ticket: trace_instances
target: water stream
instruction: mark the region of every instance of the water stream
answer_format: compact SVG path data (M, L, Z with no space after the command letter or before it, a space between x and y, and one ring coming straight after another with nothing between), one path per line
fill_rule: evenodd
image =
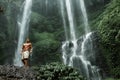
M71 66L78 69L82 75L86 76L87 80L101 80L100 73L99 75L99 70L97 66L91 64L91 61L88 59L93 57L96 56L92 53L94 53L93 44L92 46L92 41L91 37L93 33L90 30L90 28L88 22L87 14L84 2L84 0L79 0L79 3L77 3L79 6L79 8L82 13L82 18L84 19L82 19L84 23L83 22L84 26L84 32L85 34L83 36L79 37L76 36L77 31L76 30L77 25L76 27L74 20L75 17L73 16L74 12L73 11L75 10L72 10L73 8L71 0L62 0L60 1L61 7L61 12L63 20L64 30L65 28L66 41L64 41L62 46L63 56L62 55L64 64L69 65L67 66ZM68 18L69 27L70 28L66 27L66 23L64 6L67 6L65 7L66 9L67 16ZM69 39L67 33L71 34ZM70 30L68 33L67 29L71 29Z
M29 25L31 10L32 4L32 0L25 0L22 7L22 12L23 12L21 16L20 15L19 13L18 24L19 35L18 38L18 43L17 48L15 52L14 65L17 66L22 66L23 65L21 61L21 57L20 52L21 54L22 45L25 40L25 38L26 38L28 34Z

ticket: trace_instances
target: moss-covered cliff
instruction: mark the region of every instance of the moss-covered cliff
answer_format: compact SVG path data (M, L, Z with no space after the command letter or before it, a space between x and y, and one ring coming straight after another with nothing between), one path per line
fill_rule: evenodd
M107 6L107 7L103 13L103 15L102 13L99 17L99 20L96 21L96 23L98 26L98 31L100 34L101 40L101 44L102 46L104 51L103 54L105 56L107 60L107 64L109 65L111 74L115 77L118 78L120 78L120 0L111 0L111 1Z

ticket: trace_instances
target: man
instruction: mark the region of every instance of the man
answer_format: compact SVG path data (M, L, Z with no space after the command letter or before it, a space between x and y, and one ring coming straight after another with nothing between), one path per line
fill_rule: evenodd
M26 42L23 44L22 49L21 56L22 54L22 61L25 67L29 67L29 56L31 52L32 54L32 45L29 39L27 38Z

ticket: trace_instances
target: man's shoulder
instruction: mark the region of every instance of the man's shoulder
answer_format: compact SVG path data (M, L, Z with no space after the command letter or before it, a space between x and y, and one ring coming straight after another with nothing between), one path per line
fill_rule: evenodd
M31 45L33 43L25 43L22 45Z
M30 45L33 43L28 43Z

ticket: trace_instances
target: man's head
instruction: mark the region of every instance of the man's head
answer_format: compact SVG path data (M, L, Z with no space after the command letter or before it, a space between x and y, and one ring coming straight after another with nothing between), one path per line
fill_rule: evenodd
M30 41L28 37L26 40L26 43L30 43Z

